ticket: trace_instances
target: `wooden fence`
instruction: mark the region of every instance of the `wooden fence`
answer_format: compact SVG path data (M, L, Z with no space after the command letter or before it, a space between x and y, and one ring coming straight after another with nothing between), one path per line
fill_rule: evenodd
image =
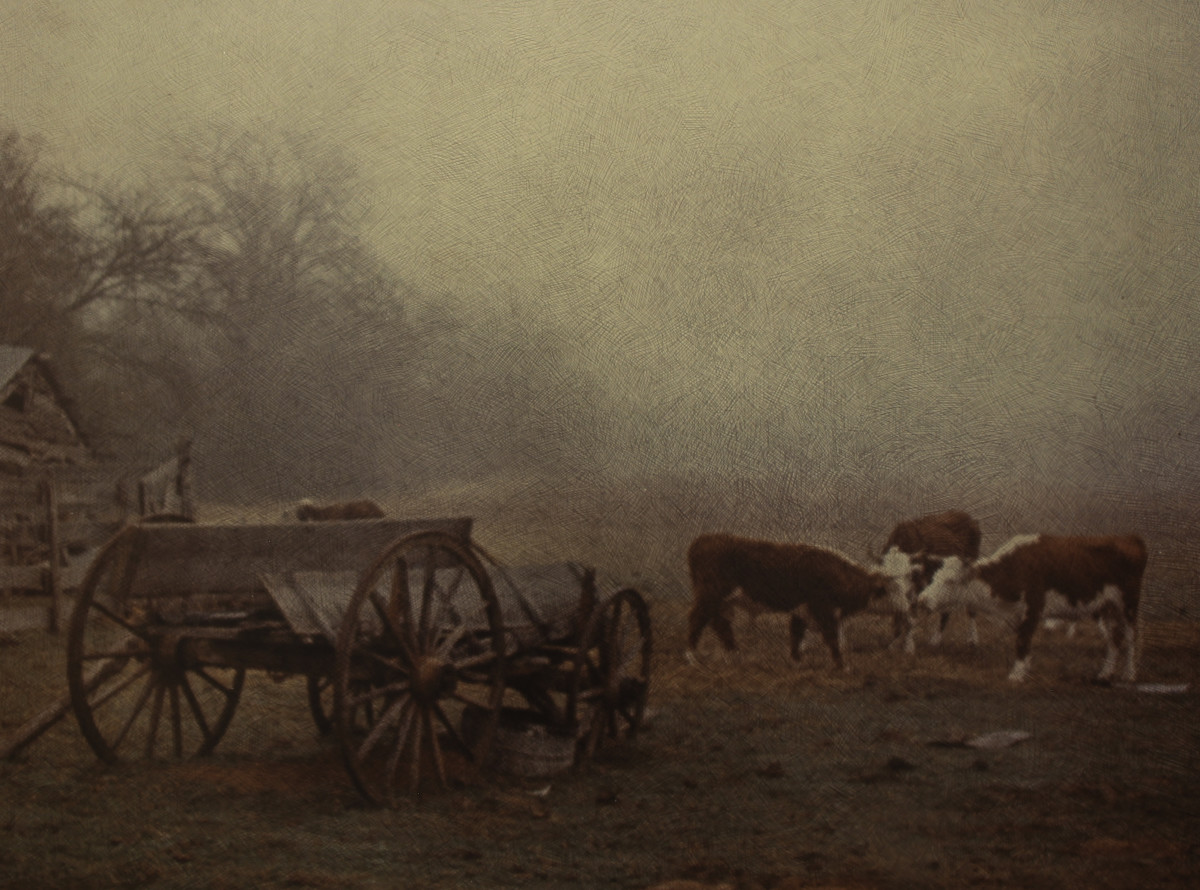
M139 516L168 513L194 518L188 443L182 443L173 457L134 479L120 484L102 472L51 471L34 478L5 478L0 491L0 633L34 627L62 630L69 616L69 594L79 587L95 552L123 523Z

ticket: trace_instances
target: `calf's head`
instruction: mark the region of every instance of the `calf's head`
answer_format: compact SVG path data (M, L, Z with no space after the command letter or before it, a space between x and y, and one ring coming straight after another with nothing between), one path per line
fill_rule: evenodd
M978 599L978 592L970 590L976 578L974 567L965 563L959 556L949 556L944 559L941 566L934 574L929 583L917 598L918 605L932 611L942 611L958 605L966 605L968 600Z

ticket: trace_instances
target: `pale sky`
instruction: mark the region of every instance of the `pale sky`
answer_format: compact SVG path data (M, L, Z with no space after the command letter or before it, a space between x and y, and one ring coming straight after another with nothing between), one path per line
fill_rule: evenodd
M351 151L374 187L373 237L385 258L422 294L452 293L468 307L521 302L570 335L627 417L611 468L717 467L753 475L804 465L823 483L952 478L967 491L1012 483L1168 491L1200 483L1200 414L1194 394L1200 363L1200 89L1200 7L1194 2L697 2L178 2L8 0L0 12L0 118L26 136L42 136L53 160L72 170L123 181L152 176L171 136L211 123L318 131Z

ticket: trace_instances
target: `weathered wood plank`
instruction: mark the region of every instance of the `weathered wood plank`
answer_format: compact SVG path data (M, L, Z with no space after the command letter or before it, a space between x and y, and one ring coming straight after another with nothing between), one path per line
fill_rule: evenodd
M39 565L30 566L0 566L0 590L11 589L36 589L40 590L44 588L44 567Z
M500 604L503 624L507 633L514 639L519 649L572 638L580 629L592 604L585 599L585 570L571 562L537 566L489 567L489 572Z
M262 580L272 598L296 633L304 635L321 635L335 644L341 622L358 583L359 572L345 571L341 572L299 572L263 575Z
M134 573L127 591L133 597L184 596L194 592L228 592L267 593L261 576L291 572L363 572L390 543L407 534L432 528L465 540L470 539L470 518L453 519L403 520L392 519L274 525L144 524L125 530L137 555L131 568Z
M50 621L50 605L47 597L16 597L0 606L0 635L30 630L48 630Z
M47 542L51 557L48 561L46 580L52 604L50 622L50 630L55 633L61 631L66 619L61 573L58 556L61 552L59 531L57 490L53 478L46 478L42 487L48 529Z

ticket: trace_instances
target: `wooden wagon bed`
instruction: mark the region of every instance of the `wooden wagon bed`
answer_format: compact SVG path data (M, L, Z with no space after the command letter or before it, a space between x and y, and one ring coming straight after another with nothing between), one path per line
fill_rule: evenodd
M603 739L635 734L648 692L651 644L648 607L635 590L597 591L594 572L572 563L513 567L497 565L472 543L470 518L416 520L381 519L274 525L212 525L148 522L126 528L101 550L84 580L68 638L68 672L72 705L84 736L101 758L203 755L213 750L233 718L247 669L307 676L309 705L319 731L336 731L351 778L367 798L394 803L399 792L419 790L427 778L445 784L449 757L483 768L501 714L518 700L551 730L577 738L582 756L590 756Z

